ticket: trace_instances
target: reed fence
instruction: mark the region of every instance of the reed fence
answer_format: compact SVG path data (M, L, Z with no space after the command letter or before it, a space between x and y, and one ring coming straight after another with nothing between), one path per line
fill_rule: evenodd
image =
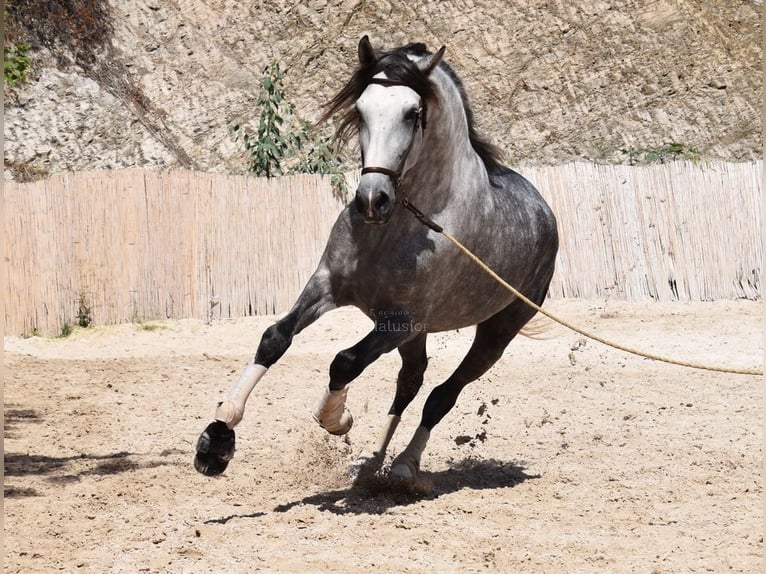
M63 174L30 184L5 183L5 228L8 265L4 290L6 333L55 335L79 321L106 324L162 318L212 318L281 313L288 310L315 267L342 204L331 193L328 179L310 175L265 179L183 171L120 170ZM698 164L684 163L636 167L576 163L552 167L528 167L519 170L540 189L557 214L562 245L549 297L681 300L760 298L761 235L760 180L762 162L741 164L723 163Z
M676 301L759 298L762 255L761 224L761 185L762 161L747 163L706 163L679 162L646 166L603 165L576 163L561 166L523 169L523 174L539 188L557 215L561 247L556 273L550 289L552 297L597 298L613 297L618 299Z

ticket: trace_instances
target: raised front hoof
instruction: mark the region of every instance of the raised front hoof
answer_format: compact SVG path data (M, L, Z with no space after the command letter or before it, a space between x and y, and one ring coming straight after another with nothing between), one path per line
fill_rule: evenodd
M329 433L336 436L342 436L348 433L353 425L353 417L351 413L348 409L345 409L338 422L332 425L324 424L320 421L318 421L321 427L325 429Z
M213 421L199 437L196 448L197 452L194 461L194 466L197 471L207 476L217 476L224 472L233 456L235 449L235 434L223 421Z

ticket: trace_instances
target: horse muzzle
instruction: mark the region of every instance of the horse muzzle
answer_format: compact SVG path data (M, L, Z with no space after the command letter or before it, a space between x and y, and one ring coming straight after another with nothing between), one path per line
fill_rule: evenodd
M395 196L399 181L399 175L392 170L376 167L365 167L362 171L362 178L356 191L355 198L355 205L360 214L364 217L365 222L375 224L384 224L388 222L393 212L395 205Z
M395 204L393 194L384 190L376 189L364 190L360 187L357 191L355 197L355 205L360 214L363 216L366 223L379 224L384 224L388 222L393 212Z

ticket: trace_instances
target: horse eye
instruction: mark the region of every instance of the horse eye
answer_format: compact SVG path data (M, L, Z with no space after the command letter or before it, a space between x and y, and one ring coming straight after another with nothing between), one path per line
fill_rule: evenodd
M408 110L405 114L405 120L410 121L414 121L418 119L420 115L421 111L420 108L416 108L418 109L412 109Z

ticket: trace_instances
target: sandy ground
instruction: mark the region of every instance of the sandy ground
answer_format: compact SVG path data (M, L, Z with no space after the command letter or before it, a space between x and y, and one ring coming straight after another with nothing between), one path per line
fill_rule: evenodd
M196 437L211 419L215 403L234 380L272 318L217 322L175 321L82 330L65 339L5 338L5 571L9 573L58 572L325 572L340 573L377 572L760 572L762 550L762 378L684 369L626 355L562 330L547 340L516 339L493 370L465 390L454 410L435 431L423 459L420 490L409 493L382 480L355 487L343 470L376 437L393 394L397 354L384 356L353 383L348 402L357 422L346 438L331 437L316 426L308 413L321 394L331 357L366 333L370 323L356 311L339 309L305 331L257 386L237 435L237 454L224 475L211 480L191 468ZM676 357L742 367L760 366L762 358L762 305L750 302L675 304L560 301L549 306L560 314L623 342ZM431 336L426 384L394 437L390 457L402 450L415 428L428 390L451 373L468 348L473 330Z

